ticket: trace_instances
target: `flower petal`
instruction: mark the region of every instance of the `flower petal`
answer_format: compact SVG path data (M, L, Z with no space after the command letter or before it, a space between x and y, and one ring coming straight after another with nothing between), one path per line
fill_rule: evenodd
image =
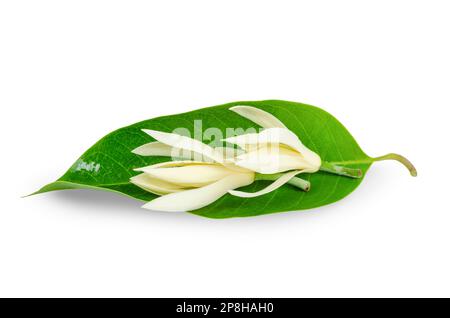
M287 129L283 128L270 128L266 129L259 133L255 133L245 134L224 139L224 141L235 144L244 149L248 145L259 145L259 146L270 143L277 143L284 144L290 147L299 152L303 151L306 147L302 144L300 140L294 133Z
M145 144L133 150L132 149L132 153L142 156L161 156L174 158L178 158L188 160L193 160L195 157L195 153L192 151L185 150L178 148L173 147L157 141ZM215 155L221 157L225 160L233 159L236 156L245 152L240 149L229 147L215 147L214 150Z
M184 159L189 160L194 158L194 152L177 148L164 144L160 142L150 142L139 147L133 150L132 153L142 156L160 156L176 158L180 158Z
M291 130L280 128L270 128L258 133L254 133L241 135L225 139L224 141L235 144L244 149L251 151L259 147L269 144L281 144L289 147L298 152L309 165L310 166L315 168L314 172L320 168L321 160L317 154L302 144L299 138Z
M243 168L263 174L271 174L283 172L291 170L301 170L305 172L313 172L317 167L312 167L310 163L304 159L301 155L289 148L273 144L268 144L235 158L234 164L239 167Z
M222 157L225 161L232 161L235 157L244 153L246 152L241 149L240 149L229 147L217 147L213 149L217 155Z
M147 191L155 194L160 195L177 192L184 189L181 187L162 180L156 179L144 173L134 176L134 177L130 178L130 182L143 189Z
M169 161L151 165L149 166L134 169L134 171L138 171L142 172L146 170L147 169L153 169L167 167L180 167L190 165L212 164L214 164L215 163L199 161L187 160L181 160L179 161Z
M159 168L149 167L142 168L139 170L154 178L181 186L186 187L200 187L217 181L235 172L232 170L228 169L224 166L217 164L201 163L203 164L191 164L179 167L157 167Z
M287 173L283 175L278 179L265 188L259 191L252 193L240 191L233 190L227 191L232 195L240 197L249 198L260 196L271 192L277 189L286 183L298 174L302 172L302 171L295 170Z
M251 121L255 123L264 128L275 128L273 127L282 128L287 128L281 121L271 114L267 112L257 108L249 106L235 106L230 108L230 110Z
M148 134L156 140L164 144L171 146L175 148L179 148L185 150L192 151L199 154L208 159L218 162L223 162L223 158L219 156L215 153L213 148L197 140L184 136L176 134L157 131L153 130L144 129L142 130Z
M171 152L173 148L173 147L167 145L160 142L152 142L145 144L133 150L132 149L132 153L143 156L171 156Z
M168 194L155 199L144 205L143 208L151 210L172 212L185 211L190 211L202 208L214 202L224 195L230 190L251 184L254 180L254 174L250 173L245 173L243 174L236 174L230 175L214 183L197 189L187 190L175 193Z

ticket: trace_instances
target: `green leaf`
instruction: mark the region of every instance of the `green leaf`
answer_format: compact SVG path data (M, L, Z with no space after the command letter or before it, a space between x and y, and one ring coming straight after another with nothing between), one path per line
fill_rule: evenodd
M225 136L226 128L258 128L255 124L230 111L230 106L241 105L254 106L273 114L298 136L307 147L319 154L323 161L361 169L364 175L374 161L392 159L402 161L403 157L391 158L399 155L391 154L387 157L371 158L364 153L344 126L330 114L316 107L299 103L276 100L240 102L205 108L182 114L161 117L140 122L117 130L104 137L82 155L62 177L55 182L45 186L34 194L66 189L94 189L112 191L145 201L153 200L157 196L130 184L129 179L138 173L132 169L165 161L166 157L144 157L136 155L131 152L135 148L153 140L140 129L150 129L171 132L176 128L185 127L194 135L194 120L201 120L203 131L210 127L220 128ZM259 197L248 199L226 195L207 207L190 212L199 215L212 218L245 217L278 212L311 209L335 202L345 197L358 187L363 178L357 179L339 176L320 171L313 174L306 174L301 177L310 181L312 186L310 192L304 192L290 185L285 185L273 192ZM253 192L266 186L269 181L256 181L241 190ZM410 165L411 174L416 173ZM402 162L407 165L409 161Z

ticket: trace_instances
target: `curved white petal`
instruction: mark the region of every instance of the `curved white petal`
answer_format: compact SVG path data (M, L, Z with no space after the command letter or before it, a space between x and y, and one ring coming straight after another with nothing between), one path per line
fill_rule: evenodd
M142 130L148 134L156 140L164 144L171 146L175 148L179 148L185 150L192 151L212 160L218 162L223 162L223 157L217 156L213 148L197 140L184 136L176 134L157 131L153 130L144 129Z
M224 195L230 190L251 184L254 180L254 174L250 173L244 174L234 174L226 177L214 183L197 189L187 190L175 193L168 194L155 199L144 205L143 208L151 210L172 212L189 211L195 210L201 208L210 204L217 200Z
M243 168L263 174L271 174L283 172L291 170L301 170L305 172L315 172L318 167L313 166L298 153L289 148L283 147L279 147L278 145L268 144L235 158L234 164L239 167Z
M306 169L305 172L309 172L312 173L317 172L320 168L322 164L322 161L319 155L316 153L307 148L308 147L302 146L305 148L301 153L301 154L305 161L309 163L310 167L307 171Z
M181 160L179 161L169 161L151 165L144 167L134 169L134 171L138 171L143 172L147 169L153 169L167 167L179 167L191 165L200 165L204 164L206 165L213 164L215 163L199 161L187 160Z
M132 149L132 153L142 156L162 156L167 157L178 158L188 160L195 160L195 152L178 148L173 147L157 141L145 144L133 150ZM228 147L215 147L214 150L215 156L222 157L224 161L231 159L245 152L241 149L239 149Z
M155 194L160 195L177 192L184 189L180 186L169 183L162 180L156 179L144 173L135 176L130 178L130 182L143 189L147 191Z
M160 142L156 141L157 142L151 142L143 145L133 150L132 153L142 156L162 156L176 158L180 158L188 160L194 158L194 152L177 148L164 144Z
M285 128L270 128L266 129L259 133L255 133L245 134L224 139L224 141L235 144L244 149L248 145L262 145L270 143L275 143L284 144L290 147L299 152L302 152L306 147L302 144L300 140L294 133L289 130Z
M178 167L146 168L139 169L146 174L154 178L181 186L186 187L200 187L217 181L235 172L219 164L189 164L189 165Z
M286 183L298 174L302 172L303 171L292 171L285 174L284 174L278 179L265 188L259 191L252 193L240 191L233 190L227 191L232 195L240 197L249 198L260 196L268 193L273 191L277 189Z
M310 166L317 168L313 172L317 171L320 167L321 163L320 157L314 152L302 144L299 138L290 130L282 128L270 128L258 133L254 133L241 135L225 139L226 142L236 144L240 147L248 151L252 151L259 147L266 146L269 144L280 144L288 146L300 154L306 162L308 162Z
M234 148L228 147L215 147L214 150L217 156L221 156L224 160L229 160L233 159L237 156L242 154L245 152L241 149Z
M173 147L167 145L160 142L151 142L141 146L136 148L137 149L132 150L132 153L143 156L171 156L171 154Z
M255 123L264 128L275 128L273 127L282 128L287 128L281 121L271 114L258 108L250 106L235 106L230 108L230 110L251 121Z

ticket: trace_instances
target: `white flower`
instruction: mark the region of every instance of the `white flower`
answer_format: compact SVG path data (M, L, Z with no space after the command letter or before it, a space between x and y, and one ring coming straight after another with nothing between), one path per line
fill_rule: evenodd
M151 210L168 211L170 212L195 210L208 205L215 201L224 195L230 190L248 185L254 182L254 173L250 171L236 170L231 167L222 166L221 164L190 161L175 161L137 169L143 173L135 177L131 178L131 182L150 192L157 194L161 196L148 203L143 207Z
M213 148L196 140L180 135L151 130L143 130L157 141L149 143L134 150L135 154L146 156L166 156L183 158L181 161L171 161L137 169L141 174L130 179L132 183L148 191L161 196L145 204L144 208L163 211L189 211L201 208L210 204L227 193L242 197L254 197L268 193L291 181L298 174L305 172L313 173L320 169L321 162L320 157L302 144L297 136L289 130L276 118L272 115L256 108L247 106L235 106L231 110L267 129L258 134L246 134L224 140L237 145L243 149L236 153L236 149L224 147ZM256 174L270 174L283 173L269 186L255 193L250 193L233 190L254 183ZM297 178L297 182L308 183Z
M198 141L181 135L150 130L143 130L158 141L141 146L133 151L137 155L152 156L180 157L186 159L191 159L195 157L200 160L191 160L171 161L136 169L138 171L143 173L131 178L132 183L148 191L162 196L144 205L146 209L165 211L188 211L198 209L210 204L226 194L229 190L245 186L254 182L254 173L250 170L241 168L227 162L232 155L230 149L218 148L213 148Z
M256 108L247 106L237 106L229 109L260 125L266 129L259 133L254 133L241 135L225 139L226 142L232 143L237 145L247 152L236 157L234 161L236 165L264 174L269 174L282 172L290 170L300 170L303 172L313 173L319 171L321 164L321 158L315 153L302 144L299 138L282 123L272 115L266 112Z
M273 174L293 170L283 176L272 185L275 189L279 187L275 185L278 181L283 184L299 173L313 173L318 171L321 166L321 158L315 153L302 144L299 138L274 116L257 108L248 106L236 106L229 109L252 121L266 129L259 133L254 133L241 135L225 139L224 141L235 144L244 149L247 153L236 156L233 164L254 171L261 174ZM250 197L264 194L274 190L272 189L266 189L252 194L240 191L228 191L235 196Z

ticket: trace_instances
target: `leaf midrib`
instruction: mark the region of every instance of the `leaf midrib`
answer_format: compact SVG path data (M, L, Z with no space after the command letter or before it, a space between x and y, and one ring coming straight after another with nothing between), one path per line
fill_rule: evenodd
M369 158L366 159L355 160L339 161L333 161L328 163L333 164L342 165L351 164L362 164L373 163L375 159Z
M119 183L103 184L97 184L93 186L100 187L117 186L129 185L132 183L128 182L121 182L123 183ZM86 184L80 183L79 183L71 181L62 180L58 180L55 182L62 182L74 184L78 185L82 185L84 186Z

